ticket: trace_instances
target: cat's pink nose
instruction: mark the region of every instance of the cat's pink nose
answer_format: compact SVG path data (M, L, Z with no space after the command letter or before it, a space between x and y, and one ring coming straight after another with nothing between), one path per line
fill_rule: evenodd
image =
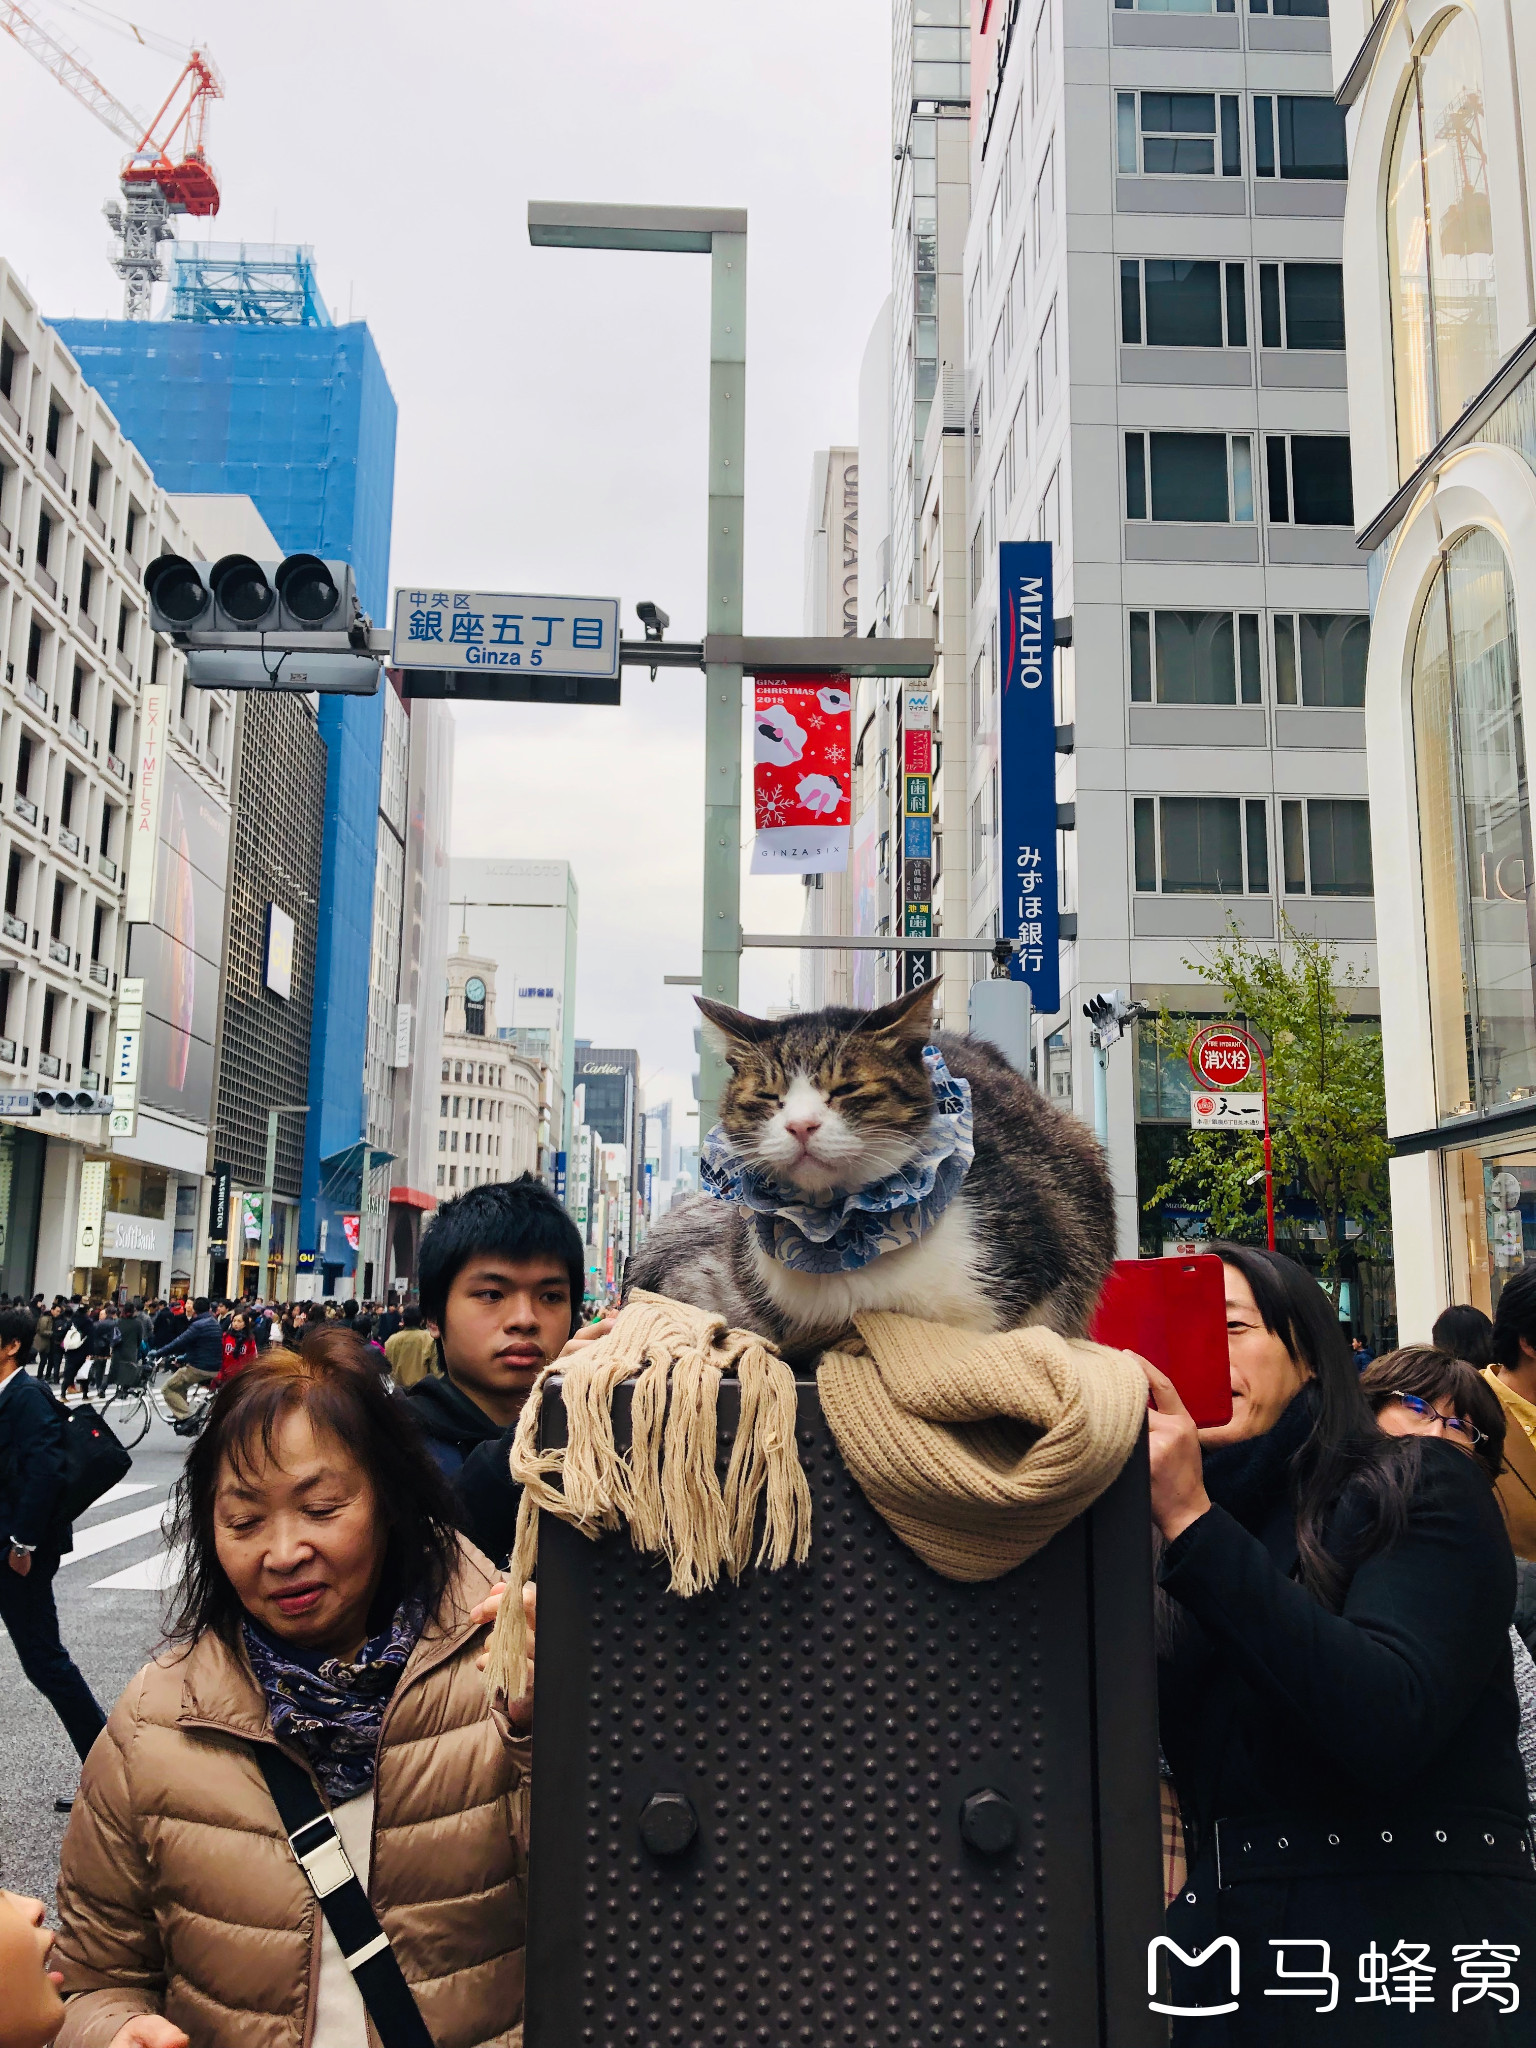
M797 1122L787 1121L785 1128L802 1146L808 1144L809 1140L822 1126L822 1119L817 1118Z

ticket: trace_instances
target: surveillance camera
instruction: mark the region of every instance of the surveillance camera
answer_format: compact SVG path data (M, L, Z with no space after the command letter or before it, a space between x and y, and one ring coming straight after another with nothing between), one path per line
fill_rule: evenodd
M636 612L645 627L645 637L649 640L660 640L671 622L668 614L652 601L642 601L636 604Z

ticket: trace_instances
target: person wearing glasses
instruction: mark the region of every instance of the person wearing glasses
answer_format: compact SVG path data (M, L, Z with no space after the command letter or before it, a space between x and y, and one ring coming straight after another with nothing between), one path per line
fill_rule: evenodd
M1462 1359L1434 1346L1409 1346L1380 1358L1362 1376L1361 1385L1382 1429L1392 1436L1436 1436L1471 1455L1495 1486L1500 1480L1508 1434L1503 1409L1481 1372ZM1517 1619L1510 1632L1516 1686L1520 1707L1520 1745L1532 1810L1536 1813L1536 1663L1519 1629Z

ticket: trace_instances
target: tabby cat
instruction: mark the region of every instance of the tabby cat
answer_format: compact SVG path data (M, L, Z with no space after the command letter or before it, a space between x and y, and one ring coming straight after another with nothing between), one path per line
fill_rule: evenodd
M845 1331L857 1313L885 1308L985 1332L1041 1323L1068 1335L1081 1335L1115 1249L1113 1197L1103 1154L1085 1127L1050 1103L987 1042L931 1031L935 981L869 1013L835 1007L769 1022L697 997L708 1030L731 1069L718 1128L705 1145L705 1193L674 1206L630 1262L625 1285L668 1294L772 1339L793 1358L804 1358Z

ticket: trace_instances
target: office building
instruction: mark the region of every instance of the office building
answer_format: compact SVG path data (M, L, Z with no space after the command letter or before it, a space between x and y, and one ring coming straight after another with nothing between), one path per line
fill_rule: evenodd
M578 1123L590 1134L593 1178L605 1196L603 1215L590 1217L602 1259L600 1276L607 1285L622 1280L623 1262L642 1239L644 1156L638 1052L631 1048L601 1048L579 1038L574 1044L574 1080Z
M1532 719L1522 706L1523 683L1536 672L1536 303L1532 288L1529 166L1536 139L1529 98L1536 76L1536 16L1517 0L1372 9L1362 0L1336 0L1332 69L1349 111L1351 176L1342 236L1357 523L1374 594L1365 705L1374 852L1399 1320L1404 1339L1421 1340L1450 1300L1493 1308L1507 1279L1536 1259L1536 949L1530 807Z
M963 584L966 535L960 455L964 321L963 260L970 201L971 0L894 0L892 11L891 294L874 321L860 374L860 522L858 622L862 634L936 636L940 657L934 677L912 705L896 683L862 679L854 691L854 808L848 890L854 931L907 937L964 930L969 908L962 878L945 869L944 836L964 784L968 742L965 714L967 612L953 597ZM848 960L849 996L856 1005L869 1006L946 968L937 1014L955 1021L953 964L927 953L863 953ZM943 765L931 786L932 807L910 836L905 829L909 722Z
M442 1029L435 1189L439 1202L476 1185L513 1179L535 1168L542 1074L538 1064L513 1050L498 1036L496 1018L496 962L475 956L463 935L446 963L446 1012Z
M230 692L185 692L182 658L150 633L142 594L143 566L164 548L192 553L197 540L139 450L10 268L0 261L0 782L0 871L5 877L0 952L0 1291L185 1291L191 1286L212 1102L215 1017L221 970L235 710ZM115 1117L28 1113L36 1089L113 1093Z
M573 1035L579 897L574 875L567 861L453 857L451 865L451 930L468 935L473 952L496 961L503 994L499 1028L507 1041L546 1064L550 1071L550 1136L541 1170L551 1187L557 1186L561 1153L570 1155L576 1042Z
M1094 1066L1080 1012L1088 994L1109 987L1187 1015L1211 1010L1213 993L1185 964L1232 929L1254 942L1278 941L1283 923L1328 938L1367 984L1356 1006L1375 1008L1374 879L1367 819L1364 693L1368 601L1365 559L1356 548L1344 344L1345 115L1335 103L1326 18L1250 7L1204 12L1028 0L973 20L970 225L965 248L964 454L967 494L970 747L962 809L949 788L951 718L945 705L945 869L968 875L972 937L993 935L999 921L998 544L1017 538L1051 542L1062 648L1056 661L1062 1009L1037 1021L1037 1078L1091 1122ZM1175 1223L1142 1207L1188 1124L1187 1077L1147 1031L1109 1059L1109 1145L1124 1253L1160 1250Z
M189 269L186 290L172 276L171 319L158 321L67 320L58 325L71 350L167 488L192 493L239 491L250 495L283 553L306 550L351 563L364 609L380 624L387 614L396 406L367 325L331 325L304 251L248 248L221 272L227 278L259 259L267 286L284 267L307 281L277 322L267 320L247 294L203 289ZM369 1142L369 1038L386 703L383 689L372 697L326 696L318 701L317 728L327 750L319 921L298 1250L301 1272L315 1271L323 1292L350 1292L364 1282L360 1253L365 1184L377 1202L375 1147Z
M219 1296L255 1293L290 1299L299 1287L298 1206L301 1190L307 1092L320 889L326 757L312 697L294 693L236 692L232 778L232 824L224 947L226 970L219 987L213 1118L209 1133L206 1167L220 1193L206 1208L216 1234L197 1242L194 1292ZM205 559L241 551L261 561L281 552L249 498L185 495L175 501ZM261 1265L270 1112L281 1110L276 1126L266 1271ZM192 713L202 692L184 687L180 710Z
M839 447L814 453L805 545L804 633L819 637L856 637L858 632L859 548L859 450L855 447ZM810 947L801 953L797 995L800 1008L809 1010L851 1001L852 955ZM801 929L808 934L852 932L851 878L846 868L840 872L804 875L805 897Z
M408 728L403 901L397 990L395 996L389 1184L388 1278L391 1289L404 1293L414 1284L421 1229L436 1200L436 1140L442 1033L446 1001L445 961L450 947L449 849L455 729L450 706L434 699L405 700Z

